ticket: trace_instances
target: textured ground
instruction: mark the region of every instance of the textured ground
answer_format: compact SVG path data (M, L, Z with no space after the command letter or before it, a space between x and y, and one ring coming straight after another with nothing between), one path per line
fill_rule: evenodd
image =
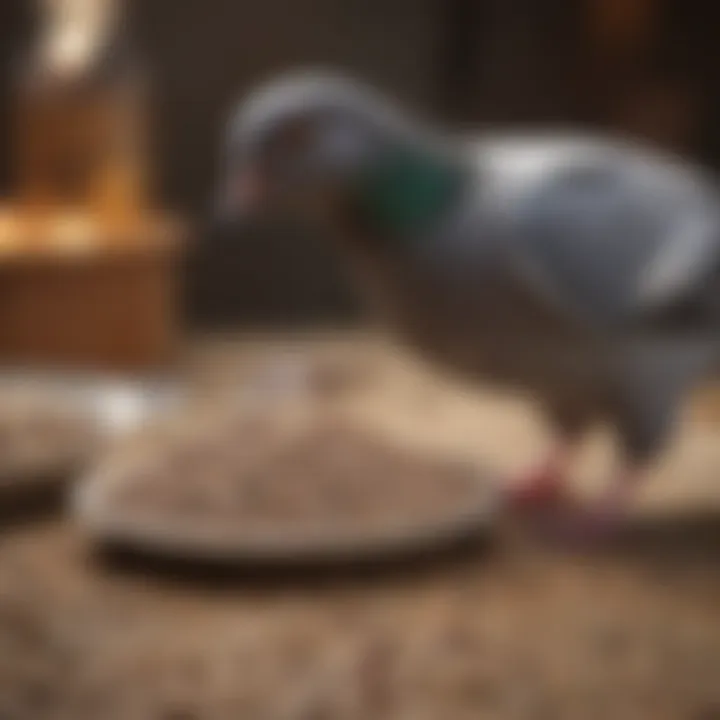
M8 533L0 548L0 717L9 719L66 718L76 720L154 718L166 720L261 718L438 718L629 718L710 720L720 714L720 556L717 536L672 543L669 531L648 535L643 546L590 559L534 550L510 538L480 553L389 571L287 579L263 577L182 580L169 572L149 580L138 571L109 574L87 564L82 539L59 523Z
M657 475L637 503L637 531L619 546L601 553L581 556L538 546L517 529L503 528L490 546L466 549L454 556L373 570L294 574L182 575L177 568L126 565L121 572L99 564L82 536L67 519L7 527L0 536L0 719L135 720L328 720L343 719L442 720L523 718L712 720L720 717L720 514L720 449L713 426L687 421ZM355 406L353 413L398 438L476 455L504 470L522 466L542 446L543 434L526 407L484 394L479 402L463 393L436 390L426 381L394 378ZM588 462L588 478L599 462Z

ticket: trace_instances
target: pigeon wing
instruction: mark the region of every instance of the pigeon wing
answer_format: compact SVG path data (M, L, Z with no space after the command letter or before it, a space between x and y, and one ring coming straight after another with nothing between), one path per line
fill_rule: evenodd
M680 166L658 158L618 154L581 165L551 168L520 197L512 209L513 241L519 263L544 294L581 322L612 328L633 323L692 294L720 261L720 222L714 186Z

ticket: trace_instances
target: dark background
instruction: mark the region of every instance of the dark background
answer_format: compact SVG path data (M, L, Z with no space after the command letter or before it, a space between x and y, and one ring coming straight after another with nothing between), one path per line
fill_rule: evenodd
M717 49L718 4L689 0L308 0L137 0L128 4L129 28L152 78L155 168L159 198L194 221L196 242L186 262L185 303L189 322L203 326L246 323L329 321L353 316L355 306L330 251L287 231L252 228L230 232L211 228L208 218L220 139L229 110L244 90L273 73L301 63L339 67L378 84L429 115L457 125L500 124L574 124L633 132L717 167L720 163L720 65ZM27 0L0 0L0 184L6 193L11 185L9 113L13 62L27 42L32 25L32 4Z

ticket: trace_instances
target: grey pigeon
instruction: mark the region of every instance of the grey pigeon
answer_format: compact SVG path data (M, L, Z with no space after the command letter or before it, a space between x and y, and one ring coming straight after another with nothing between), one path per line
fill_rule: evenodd
M454 137L421 123L367 86L332 74L297 72L261 87L244 100L230 123L222 201L226 211L292 212L335 238L357 275L360 287L394 331L427 358L472 380L488 380L532 393L557 432L559 452L515 495L519 505L539 508L559 501L570 450L592 424L605 421L615 428L625 467L587 518L607 518L618 509L644 468L664 446L678 407L689 386L716 369L720 356L720 214L714 181L697 168L627 140L563 135Z

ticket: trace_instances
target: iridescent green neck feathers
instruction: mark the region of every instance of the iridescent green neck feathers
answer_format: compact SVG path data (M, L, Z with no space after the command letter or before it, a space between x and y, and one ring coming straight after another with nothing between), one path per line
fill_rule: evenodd
M412 148L387 152L369 164L362 174L358 183L359 203L366 220L375 229L388 234L411 237L421 231L430 229L442 219L461 193L468 178L467 169L458 162L436 154Z

